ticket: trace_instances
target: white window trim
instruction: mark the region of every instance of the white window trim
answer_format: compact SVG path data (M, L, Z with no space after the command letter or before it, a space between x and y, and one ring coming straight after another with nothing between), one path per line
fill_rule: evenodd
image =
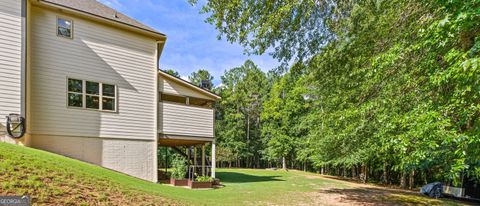
M96 81L86 80L79 78L77 78L67 77L66 82L66 104L67 108L72 109L78 109L92 111L96 111L114 113L118 113L118 88L116 84L100 82ZM114 87L114 93L115 97L112 97L106 96L106 98L115 100L114 101L114 110L104 110L103 107L103 84L113 85ZM82 82L82 93L76 92L70 92L68 87L68 83L69 79L76 80L81 80ZM80 94L82 95L82 107L69 106L69 93ZM99 109L89 108L86 107L86 98L87 94L89 96L98 96L99 98ZM98 83L99 85L99 95L95 95L89 94L86 93L86 81L91 82Z

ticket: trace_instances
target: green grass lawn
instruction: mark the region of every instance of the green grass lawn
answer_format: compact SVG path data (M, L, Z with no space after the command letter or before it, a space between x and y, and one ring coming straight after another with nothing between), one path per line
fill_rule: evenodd
M411 192L392 190L378 187L361 185L322 177L315 174L296 171L278 171L243 169L217 169L217 175L226 187L209 190L193 190L148 182L106 169L54 154L38 150L8 144L0 143L0 195L19 195L28 194L34 198L34 203L43 204L57 204L90 205L94 204L109 205L129 204L138 205L162 205L169 204L192 205L328 205L366 203L400 204L407 205L456 205L460 203L450 201L430 199Z

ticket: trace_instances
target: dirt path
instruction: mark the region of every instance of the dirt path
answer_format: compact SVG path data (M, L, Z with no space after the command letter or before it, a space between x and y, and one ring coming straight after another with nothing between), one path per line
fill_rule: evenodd
M417 205L474 205L474 204L447 199L435 199L420 195L417 192L405 190L388 188L378 186L355 183L335 179L334 181L338 181L349 186L345 188L341 188L325 187L314 192L310 192L305 195L313 202L304 205L309 205L312 203L315 205L337 205L341 206L360 205ZM312 176L311 178L325 178L332 179L327 176L324 177L320 176Z

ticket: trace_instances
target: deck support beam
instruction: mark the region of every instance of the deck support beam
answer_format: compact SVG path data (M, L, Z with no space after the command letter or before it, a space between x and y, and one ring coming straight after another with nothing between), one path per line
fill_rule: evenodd
M196 172L197 162L197 145L195 145L194 148L194 161L193 165L194 163L193 170L193 174L197 173Z
M215 178L216 161L216 155L215 157L216 151L216 144L215 139L212 143L212 147L211 152L212 152L211 157L212 158L211 161L211 177L214 178Z
M205 158L206 160L205 155L205 144L203 144L202 147L202 176L205 176L206 172L205 174Z

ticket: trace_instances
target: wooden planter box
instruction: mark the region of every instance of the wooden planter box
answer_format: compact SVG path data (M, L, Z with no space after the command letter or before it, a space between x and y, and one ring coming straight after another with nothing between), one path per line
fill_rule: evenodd
M189 183L188 179L183 179L179 180L171 178L170 180L170 184L172 184L174 186L188 186L188 181Z
M212 182L198 182L190 180L188 180L188 186L193 189L199 189L208 188L212 188Z

